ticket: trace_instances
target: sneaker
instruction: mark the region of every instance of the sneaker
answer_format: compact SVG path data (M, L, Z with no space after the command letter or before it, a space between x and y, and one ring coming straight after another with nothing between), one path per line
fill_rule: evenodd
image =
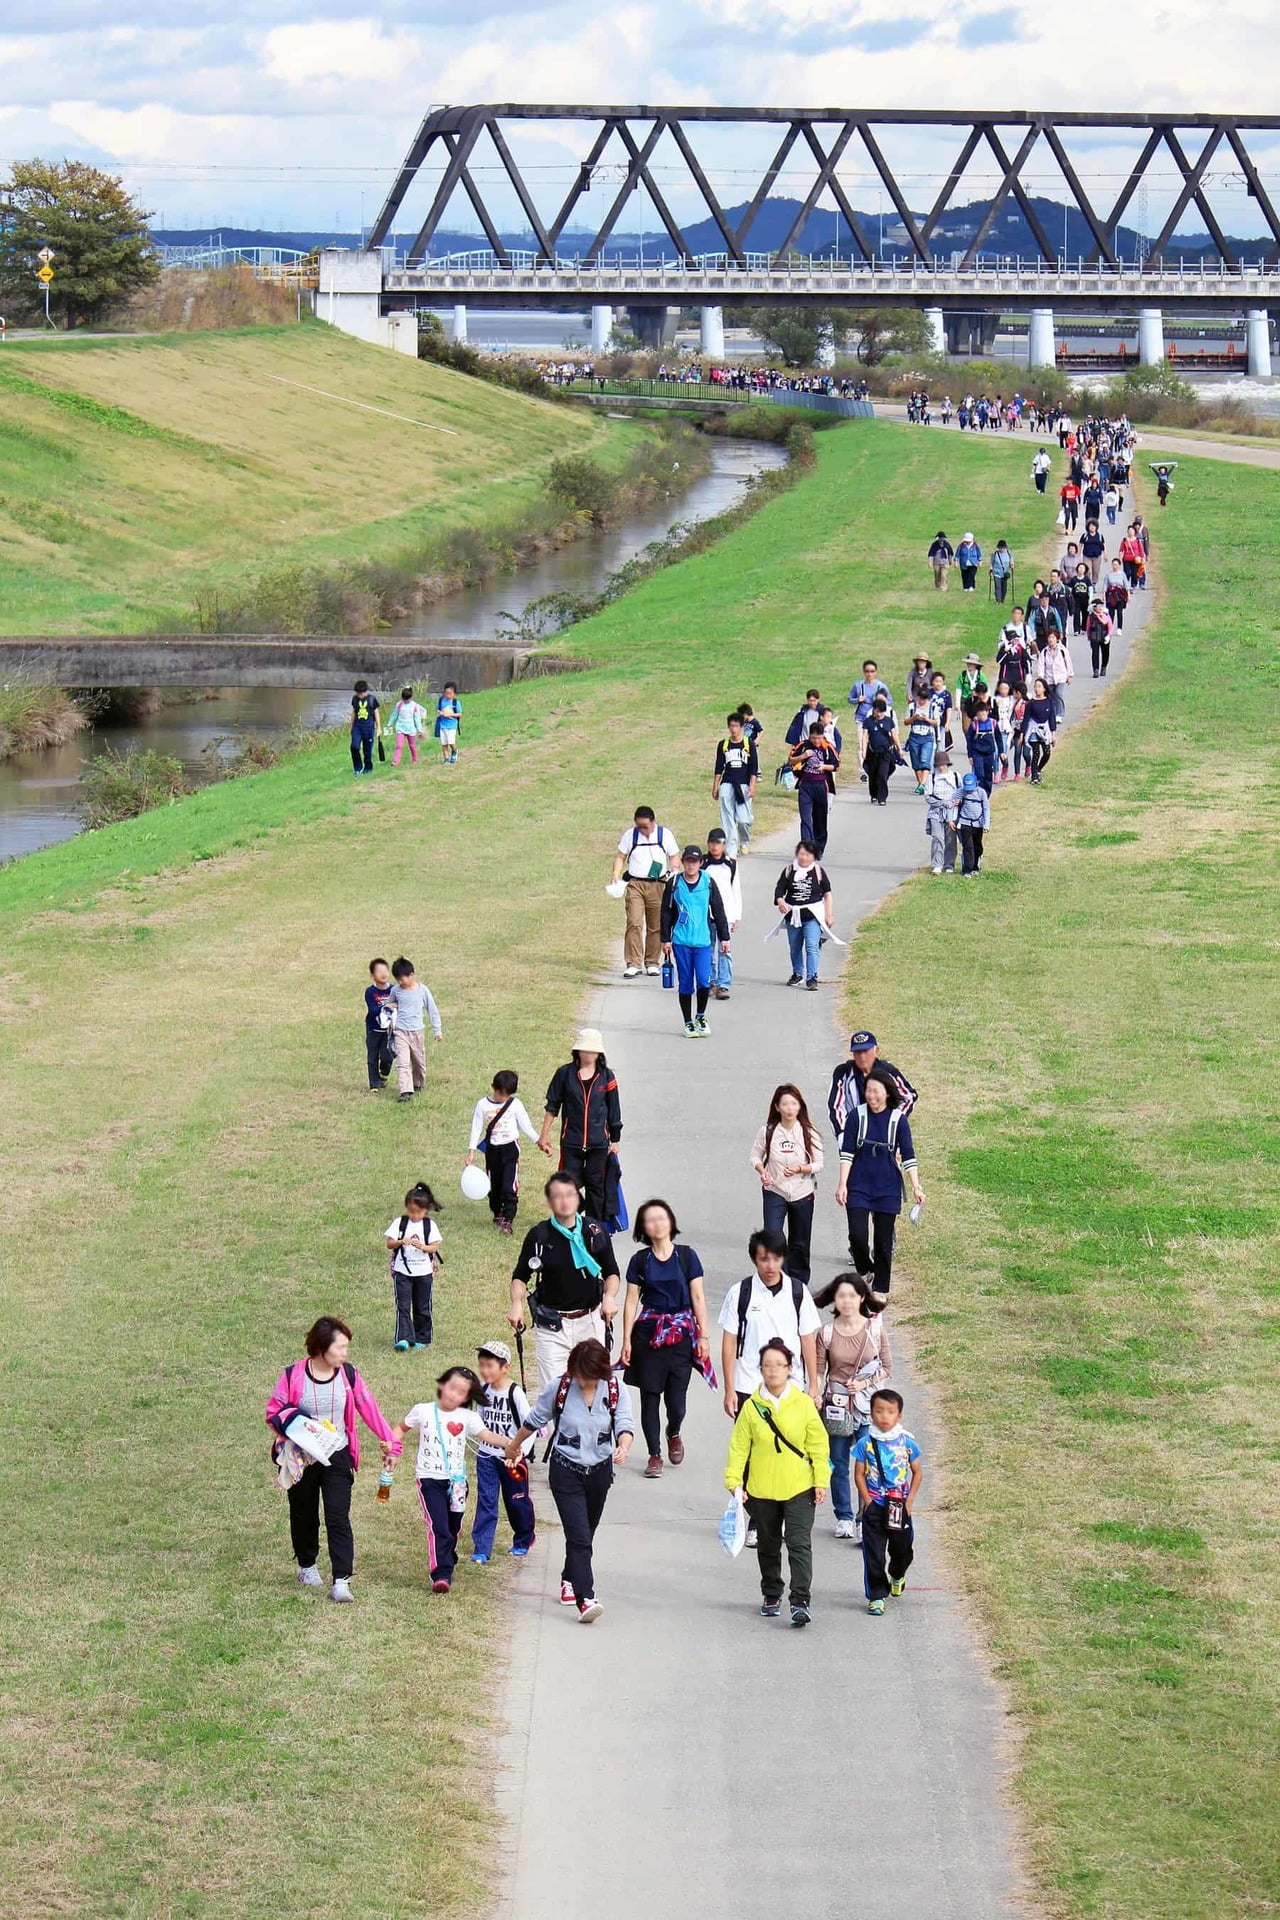
M646 965L645 972L648 976L657 977L661 975L661 967L658 965Z
M623 978L633 978L639 976L642 970L634 966L625 966L623 972Z
M780 1617L781 1607L781 1600L769 1600L765 1599L759 1607L759 1617L773 1619Z
M663 1463L661 1455L653 1455L648 1457L647 1464L644 1470L643 1477L652 1480L661 1477L663 1469Z
M488 1565L490 1557L487 1553L474 1553L470 1556L471 1564L478 1565Z
M322 1588L323 1580L316 1565L305 1567L299 1566L297 1573L298 1584L303 1588L312 1589Z
M563 1606L576 1605L576 1597L571 1583L563 1579L560 1584L559 1604Z
M834 1537L839 1540L849 1540L853 1538L855 1524L853 1519L836 1519L834 1531Z
M924 785L918 783L914 791L918 795L923 795L925 791Z
M867 1609L868 1614L874 1617L881 1617L884 1613L886 1603L884 1599L877 1599L869 1601Z
M931 866L932 875L939 876L943 874L943 868L940 866Z
M709 1028L705 1016L698 1016L694 1024L695 1032L697 1037L709 1037Z
M330 1597L333 1602L341 1604L352 1603L355 1599L348 1578L335 1578L332 1585Z
M752 1526L748 1528L744 1544L746 1549L755 1549L758 1544L758 1536L756 1527Z
M890 1589L891 1596L896 1597L901 1597L904 1593L906 1589L906 1578L903 1577L895 1580L891 1580Z
M432 1590L434 1594L441 1595L448 1594L451 1590L451 1581L444 1579L435 1579L432 1583Z
M684 1032L686 1037L698 1037L696 1024L693 1020L689 1020L684 1023Z
M371 1086L366 1090L370 1094L381 1094L386 1090L382 1084L377 1086Z
M798 1604L791 1607L790 1625L794 1628L803 1628L809 1624L812 1616L808 1605Z
M785 984L789 987L796 987L803 984L803 980L801 975L793 973Z
M603 1611L603 1606L596 1598L590 1597L580 1603L578 1610L580 1624L591 1624L600 1617Z
M532 1547L536 1542L536 1537L527 1544L515 1544L509 1550L510 1557L521 1558L527 1557Z
M862 1545L863 1533L861 1520L855 1520L852 1524L852 1533L850 1537L855 1545L860 1547Z
M407 1340L396 1340L394 1343L394 1350L401 1352L405 1352L410 1350L413 1343Z
M817 991L819 987L819 983L817 978L809 979L805 982L806 990L813 991Z
M685 1447L682 1437L678 1435L668 1435L667 1445L668 1457L672 1466L679 1466L685 1459Z
M410 1102L414 1095L410 1092L403 1092L398 1095L398 1099L400 1103Z

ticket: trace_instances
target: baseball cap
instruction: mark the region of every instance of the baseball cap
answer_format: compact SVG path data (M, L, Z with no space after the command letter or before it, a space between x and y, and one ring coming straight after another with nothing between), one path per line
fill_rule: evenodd
M966 791L972 791L977 789L979 783L975 774L971 772L966 772L963 777L962 784Z
M691 843L683 848L682 860L688 860L692 859L701 860L703 853L703 847Z
M714 842L726 842L726 835L723 830L717 828L708 832L707 837L707 841L708 845Z
M870 1030L858 1030L851 1035L849 1045L850 1052L854 1052L874 1048L878 1045L876 1037Z
M510 1349L504 1342L496 1340L481 1345L477 1350L477 1357L490 1357L505 1365L509 1365L512 1357Z

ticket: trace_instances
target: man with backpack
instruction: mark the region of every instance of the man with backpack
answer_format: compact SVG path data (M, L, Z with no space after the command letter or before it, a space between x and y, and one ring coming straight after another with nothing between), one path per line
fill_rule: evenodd
M725 1413L734 1420L749 1397L761 1385L760 1352L770 1339L783 1339L792 1355L791 1378L817 1402L821 1399L816 1345L821 1319L806 1284L784 1272L786 1242L783 1234L762 1228L751 1235L748 1249L755 1271L727 1292L718 1321L722 1332L722 1370Z
M526 1307L532 1318L539 1376L543 1390L565 1374L571 1350L584 1341L611 1342L611 1326L618 1310L620 1272L610 1236L603 1226L579 1212L579 1186L571 1174L552 1173L544 1189L550 1216L533 1226L524 1238L511 1280L508 1322L518 1330L525 1324Z
M753 819L753 802L759 774L758 754L754 741L746 736L744 717L735 711L727 716L728 734L718 743L711 798L718 800L721 819L724 827L727 853L731 859L747 851Z
M644 972L655 976L660 973L660 917L663 892L668 875L679 868L679 849L674 836L657 821L653 808L644 805L635 809L632 828L621 836L615 856L612 885L615 890L623 882L626 922L624 942L624 977L633 978Z

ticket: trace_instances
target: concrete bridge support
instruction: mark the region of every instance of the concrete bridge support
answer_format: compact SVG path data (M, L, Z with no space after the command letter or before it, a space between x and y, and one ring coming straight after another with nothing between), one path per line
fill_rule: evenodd
M1051 366L1055 365L1055 332L1053 310L1045 308L1031 310L1028 340L1028 369Z
M593 305L591 309L591 345L593 353L600 354L607 351L614 324L614 313L611 305Z
M1270 377L1272 373L1272 361L1270 341L1269 315L1265 309L1248 310L1246 321L1249 374L1254 377Z
M468 338L468 330L467 309L465 304L458 303L453 306L449 332L449 336L454 343L465 344Z
M1141 365L1161 365L1165 358L1162 310L1157 308L1145 308L1140 310L1138 318L1138 338L1139 358Z
M714 361L723 362L725 355L725 340L722 308L718 306L703 306L700 311L700 350L703 357Z
M658 350L673 344L680 308L670 308L665 305L629 305L626 309L631 330L646 349Z
M927 350L931 353L941 356L947 353L947 335L944 315L941 308L928 308L924 310Z
M947 349L952 355L965 354L988 358L993 354L999 315L994 312L966 312L944 314Z

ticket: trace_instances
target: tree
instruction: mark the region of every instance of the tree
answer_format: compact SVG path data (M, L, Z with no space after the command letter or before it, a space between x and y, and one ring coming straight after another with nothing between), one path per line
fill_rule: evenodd
M877 308L854 310L847 316L858 336L857 354L860 361L869 366L878 364L891 352L915 353L926 350L930 344L927 326L923 312L910 308Z
M837 347L843 344L855 317L846 309L782 305L747 309L743 322L762 339L766 350L777 354L790 367L812 367L819 363L825 343L831 342Z
M49 293L49 312L68 328L101 320L110 309L132 293L154 283L161 270L146 228L150 215L129 196L120 179L82 162L33 160L13 163L9 180L0 184L0 284L9 313L43 311L44 300L37 276L42 248L51 250L54 276Z

